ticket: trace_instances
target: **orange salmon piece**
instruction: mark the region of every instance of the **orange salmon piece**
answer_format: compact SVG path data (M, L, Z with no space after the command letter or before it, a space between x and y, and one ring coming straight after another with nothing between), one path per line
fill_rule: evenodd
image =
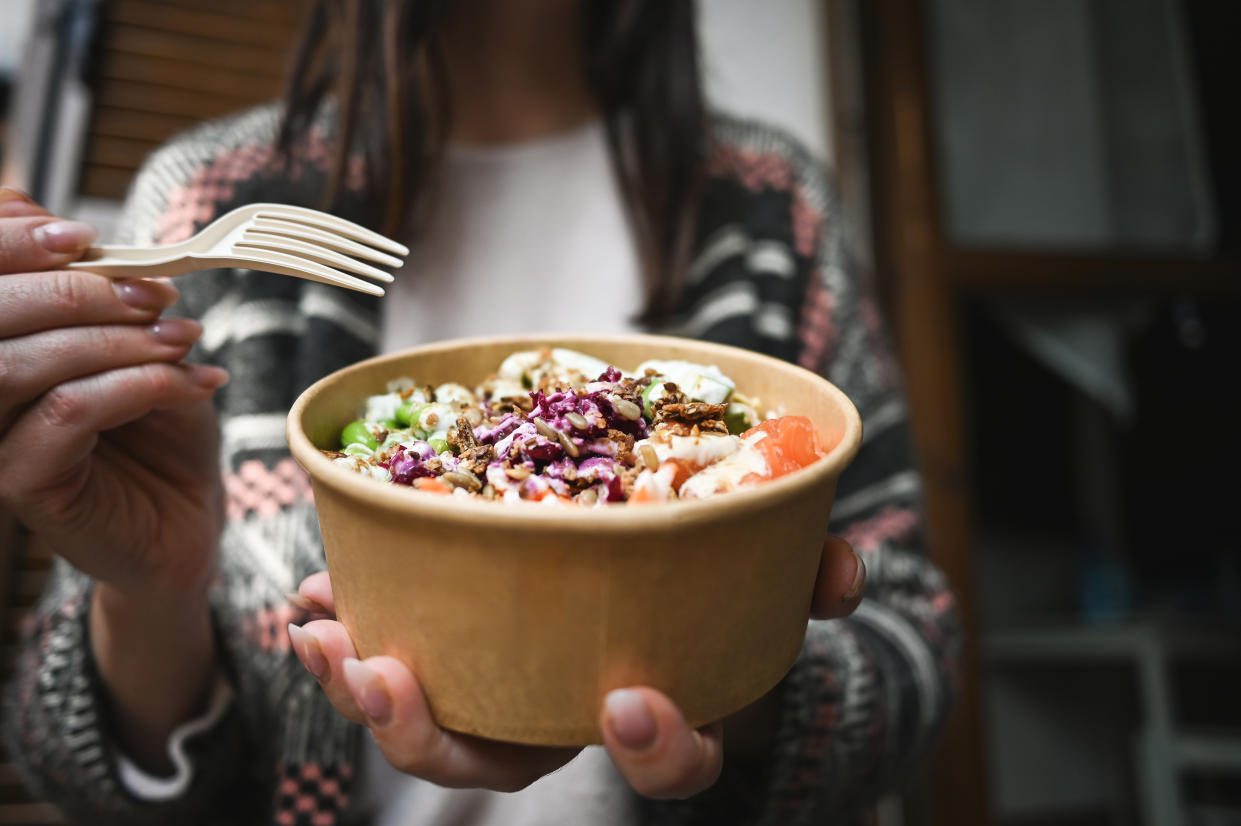
M764 478L778 478L808 465L825 455L816 429L810 420L803 416L785 416L766 421L743 433L742 438L747 439L757 432L766 433L765 437L753 443L753 447L764 456L771 474L767 477L758 477L751 473L741 483L751 483Z
M435 478L429 477L421 477L414 480L414 487L430 493L441 494L447 494L451 493L451 489L442 482Z

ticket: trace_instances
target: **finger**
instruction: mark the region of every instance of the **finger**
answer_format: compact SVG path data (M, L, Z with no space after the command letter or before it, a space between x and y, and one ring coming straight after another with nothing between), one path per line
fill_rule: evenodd
M29 194L15 187L3 186L0 190L0 218L15 217L47 216L51 214L34 201Z
M410 669L394 657L378 656L362 661L348 659L343 666L355 701L364 711L376 741L387 760L398 769L442 786L484 788L500 791L517 791L566 763L581 750L574 748L537 747L491 741L447 731L435 723L425 696Z
M54 269L78 259L97 239L97 231L90 225L82 222L65 220L48 215L10 218L0 221L0 273L15 273Z
M303 580L296 592L291 592L285 595L291 603L314 615L320 614L335 618L334 596L328 572L322 571L311 575Z
M614 764L638 794L654 798L685 798L709 788L718 779L723 763L723 727L717 723L699 730L689 727L679 709L663 694L650 688L638 687L612 691L606 696L601 719L604 743Z
M851 614L861 602L866 578L866 568L862 559L845 540L837 537L828 537L824 544L811 607L811 616L820 619L840 618Z
M347 631L342 624L334 620L313 620L300 627L290 624L289 631L292 647L305 668L318 680L330 702L341 715L354 722L365 723L367 719L353 697L345 680L342 663L348 659L357 659L357 652Z
M227 380L227 372L214 367L164 364L146 364L102 373L58 385L27 407L0 440L0 505L5 505L33 520L53 519L66 511L77 488L64 481L84 477L85 465L102 431L116 428L158 410L200 403Z
M113 281L91 273L76 271L56 271L0 275L0 340L61 327L97 324L138 323L149 321L176 301L179 292L170 283L146 279Z
M55 329L0 342L0 432L7 425L17 409L54 387L77 378L116 369L155 361L176 362L183 358L202 333L201 324L187 319L165 319L146 326L129 325L89 326Z

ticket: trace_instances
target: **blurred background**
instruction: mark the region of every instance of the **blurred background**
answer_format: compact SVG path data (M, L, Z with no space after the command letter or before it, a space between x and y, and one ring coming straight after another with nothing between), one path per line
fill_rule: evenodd
M928 770L881 809L887 824L1220 826L1241 823L1241 397L1237 391L1241 304L1241 136L1237 115L1241 1L1220 0L700 0L708 89L716 106L777 122L835 167L856 258L879 285L903 362L924 478L930 549L960 593L969 632L960 705ZM303 4L286 0L0 0L0 181L25 188L55 211L98 223L106 241L133 172L151 149L182 128L277 96ZM0 555L0 677L8 667L21 617L41 589L48 560ZM53 807L28 799L0 754L0 824L61 823Z

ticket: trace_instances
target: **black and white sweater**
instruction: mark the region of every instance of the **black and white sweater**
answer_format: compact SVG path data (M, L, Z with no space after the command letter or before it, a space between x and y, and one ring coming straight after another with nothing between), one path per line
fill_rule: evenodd
M868 564L866 600L850 619L810 622L800 658L783 683L784 704L773 753L760 767L729 767L715 788L687 802L641 804L645 823L787 823L860 822L878 794L895 786L930 746L953 701L960 634L952 594L919 545L919 484L908 439L904 401L874 298L847 266L837 205L824 171L792 139L752 123L717 116L695 250L678 314L660 330L754 349L816 369L848 394L861 412L866 436L858 457L840 481L832 529L852 542ZM375 353L379 316L375 298L318 284L237 270L215 270L181 279L180 313L200 319L206 328L193 358L228 368L232 381L218 393L228 520L222 539L220 581L213 594L214 618L235 700L221 720L187 744L194 777L185 793L161 804L138 800L120 783L101 686L86 639L90 581L61 564L33 619L5 705L4 737L36 792L87 822L302 824L364 823L367 814L350 805L363 730L338 716L291 652L285 625L305 619L282 596L307 575L325 567L309 485L284 444L285 411L303 388L333 370ZM154 153L135 182L124 215L125 242L169 243L185 238L228 209L247 202L274 201L315 206L328 162L329 136L316 132L288 165L278 164L273 142L279 112L269 107L201 127ZM361 215L361 197L354 189L341 214Z

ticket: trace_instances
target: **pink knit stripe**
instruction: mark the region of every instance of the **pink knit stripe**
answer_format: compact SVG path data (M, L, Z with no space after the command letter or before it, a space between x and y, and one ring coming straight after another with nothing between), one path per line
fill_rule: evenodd
M828 292L817 277L812 276L808 285L798 329L800 348L798 363L807 369L816 370L824 363L826 355L834 345L836 334L832 317L836 304L835 296Z
M292 458L284 458L269 469L260 460L248 460L242 463L236 473L225 473L223 479L226 495L226 516L233 521L239 521L252 514L265 518L273 517L282 510L300 502L313 502L313 495L307 475Z
M156 227L153 241L158 245L175 243L188 238L220 214L221 205L231 203L235 198L237 185L265 173L280 176L287 181L301 178L308 169L327 170L331 162L331 145L320 132L312 132L297 149L292 158L286 162L271 143L248 144L223 152L199 168L188 182L171 190L166 207ZM365 182L365 161L360 155L354 155L346 164L345 187L353 191L362 189Z
M889 506L868 519L848 525L842 532L842 536L859 552L877 549L883 542L904 538L917 527L919 520L917 512L910 508L897 506Z
M291 644L288 634L288 623L293 622L301 622L307 618L304 612L288 604L283 604L272 607L260 609L253 614L242 619L241 626L246 636L259 650L267 652L285 653L291 650Z

